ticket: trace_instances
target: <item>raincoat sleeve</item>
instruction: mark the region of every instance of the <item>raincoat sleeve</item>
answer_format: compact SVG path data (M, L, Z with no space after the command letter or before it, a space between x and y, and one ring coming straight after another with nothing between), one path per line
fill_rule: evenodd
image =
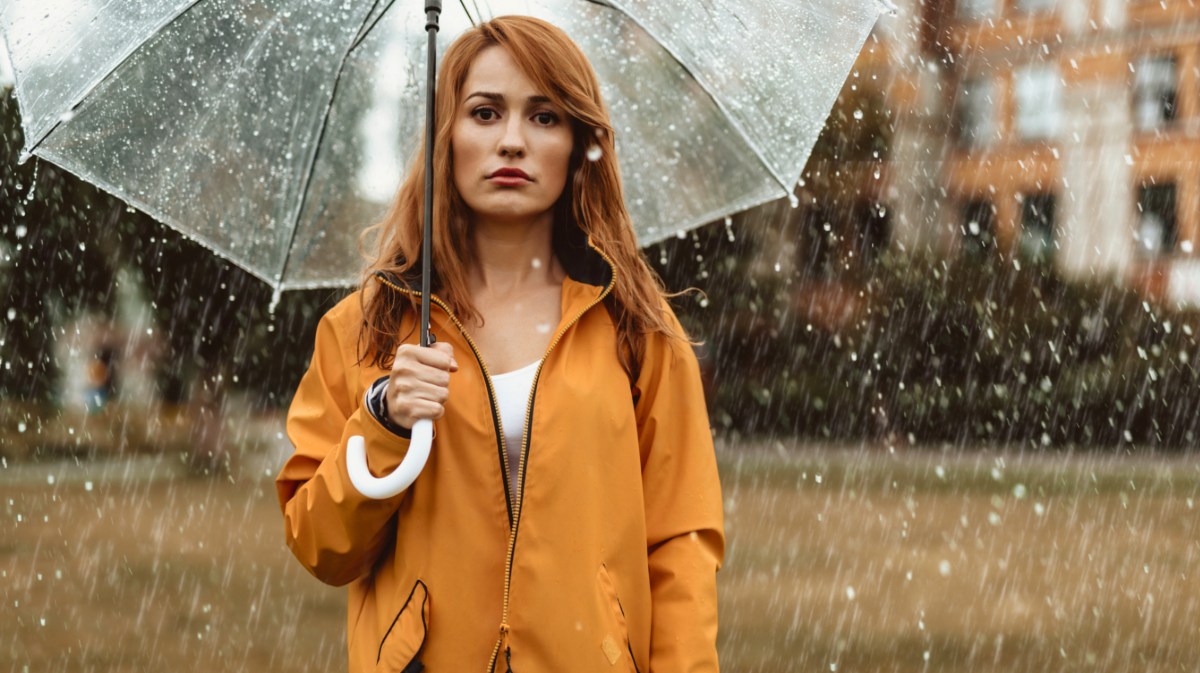
M367 408L354 355L359 321L348 315L346 300L323 317L318 325L312 360L297 389L287 415L287 433L295 449L276 479L277 494L285 519L286 542L299 562L321 581L341 586L368 573L391 534L389 523L405 493L384 500L368 499L357 491L348 478L346 464L347 439L360 434L365 440L370 471L377 477L391 472L403 459L410 441L384 428Z
M652 619L649 673L718 672L716 573L723 561L724 539L722 500L713 443L697 359L689 343L656 334L649 336L637 385L640 395L636 406L643 471L643 484L647 526ZM669 317L678 325L668 307Z

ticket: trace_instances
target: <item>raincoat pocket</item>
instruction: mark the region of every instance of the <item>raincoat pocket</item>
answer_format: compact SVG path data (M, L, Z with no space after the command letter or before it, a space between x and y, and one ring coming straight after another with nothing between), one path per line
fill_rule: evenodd
M614 583L605 565L601 563L597 579L606 601L612 618L611 625L600 644L601 649L609 664L618 670L640 672L633 655L632 647L629 640L627 623L622 605ZM621 659L627 659L627 663L623 663Z
M420 660L427 634L430 612L430 599L427 587L419 578L414 585L407 599L382 639L377 657L376 673L420 673L425 667Z

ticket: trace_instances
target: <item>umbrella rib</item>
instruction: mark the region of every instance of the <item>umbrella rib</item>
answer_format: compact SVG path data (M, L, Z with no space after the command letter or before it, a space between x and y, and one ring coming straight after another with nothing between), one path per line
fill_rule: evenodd
M388 0L386 7L376 15L375 19L371 21L369 27L364 23L364 28L361 27L358 35L351 45L348 53L354 51L369 35L380 21L387 13L395 3L395 0ZM367 16L371 16L369 11ZM375 5L378 6L378 0Z
M359 38L347 48L340 62L322 118L320 131L313 146L306 168L300 192L301 197L294 214L284 258L277 278L273 285L278 291L281 287L292 257L292 250L303 212L309 198L309 188L315 169L316 160L329 123L329 118L346 64L355 47L370 30L367 26L368 19L379 5L380 0L376 0L364 17L357 34ZM393 4L395 0L389 0L388 7L377 15L373 27Z
M68 108L69 112L76 110L95 89L110 77L142 47L166 27L199 4L203 0L193 0L187 6L182 8L155 27L148 37L131 48L104 74L94 79ZM27 145L27 149L22 152L22 161L34 152L63 122L61 118L34 139Z
M470 23L470 25L479 25L475 23L475 17L470 16L470 10L468 10L466 0L458 0L458 5L462 6L462 13L467 14L467 19ZM475 8L478 10L478 7Z
M672 49L653 31L640 21L636 17L617 1L611 0L584 0L595 4L608 7L620 12L652 38L666 53L672 57L709 97L722 113L727 121L752 151L769 173L778 183L784 191L785 195L793 192L788 180L778 173L770 163L765 158L765 153L749 135L738 121L732 116L727 108L708 86L682 59L676 52Z

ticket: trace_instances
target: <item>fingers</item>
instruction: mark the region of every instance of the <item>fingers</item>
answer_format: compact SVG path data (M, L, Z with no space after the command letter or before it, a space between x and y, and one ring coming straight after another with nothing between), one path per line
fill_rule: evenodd
M411 402L410 406L411 410L410 414L411 420L403 423L405 427L411 428L415 421L423 419L433 420L437 420L443 417L445 412L445 408L443 404L438 403L425 400L417 400Z
M453 347L447 343L438 342L428 347L422 347L412 344L404 344L398 347L395 360L398 364L403 360L417 363L430 367L452 372L458 370L458 364L453 355Z
M452 345L445 342L436 342L429 347L443 353L449 360L448 371L456 371L458 368L458 364L455 359Z
M448 374L444 372L437 372L447 377L446 383L429 382L415 379L411 377L393 377L389 382L389 391L394 397L406 400L435 402L443 405L449 397L448 384Z
M423 419L438 420L444 415L452 373L459 369L453 355L453 349L450 344L437 342L428 347L422 347L412 344L404 344L397 348L388 385L388 413L392 420L410 429L417 420Z

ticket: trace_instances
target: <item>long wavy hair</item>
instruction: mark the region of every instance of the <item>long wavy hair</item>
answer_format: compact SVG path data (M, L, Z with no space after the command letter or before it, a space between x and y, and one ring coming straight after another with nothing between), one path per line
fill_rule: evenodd
M439 113L435 135L434 168L433 290L465 324L480 317L467 290L468 268L475 263L469 243L469 210L453 182L452 127L470 65L482 51L495 45L504 48L536 87L567 113L575 142L569 161L567 185L554 207L555 249L572 228L578 228L615 266L615 286L605 302L618 330L618 358L632 380L636 380L646 335L659 331L673 338L689 340L662 311L663 299L678 295L665 293L661 280L642 256L626 206L616 155L614 131L594 71L579 47L560 29L540 19L524 16L502 16L468 29L445 51L435 96ZM419 312L419 297L391 289L374 278L380 272L395 279L419 274L424 211L425 149L423 140L386 215L363 232L360 243L364 250L374 246L376 252L360 284L364 320L360 336L359 361L390 370L397 346L409 336L398 334L404 310Z

